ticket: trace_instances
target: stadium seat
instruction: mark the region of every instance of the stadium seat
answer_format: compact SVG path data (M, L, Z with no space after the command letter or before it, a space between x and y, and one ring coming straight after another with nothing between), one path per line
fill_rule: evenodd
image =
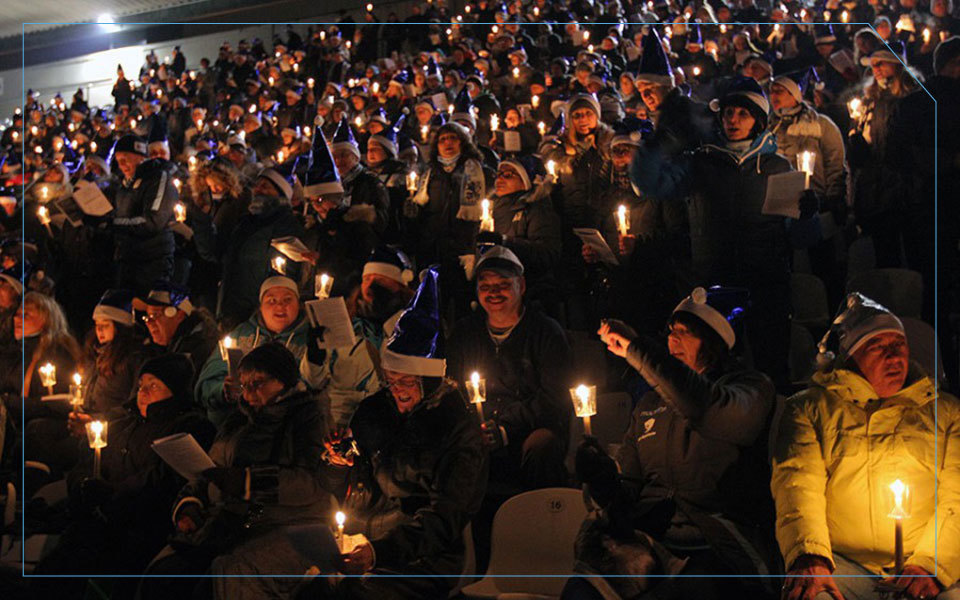
M794 383L804 382L814 373L816 356L818 351L816 343L810 331L803 326L793 322L791 326L791 331L789 353L789 362L790 380Z
M855 240L850 246L847 252L847 277L848 279L862 272L877 268L874 248L872 238L868 236L864 236Z
M847 285L847 292L858 292L878 302L900 317L911 317L920 318L923 304L923 281L920 273L905 269L888 268L864 271L848 278Z
M932 377L936 374L936 379L942 384L947 381L939 343L936 332L932 326L919 319L908 317L902 319L908 342L910 358L920 364L926 373Z
M793 322L815 331L823 331L829 326L831 319L826 287L822 280L815 275L804 273L793 273L791 277L791 299Z
M573 573L575 540L586 513L581 490L572 488L546 488L523 493L507 500L496 513L493 523L490 564L484 578L463 588L461 593L468 598L492 599L497 598L531 599L558 598L568 576ZM529 575L544 575L545 577L529 577Z

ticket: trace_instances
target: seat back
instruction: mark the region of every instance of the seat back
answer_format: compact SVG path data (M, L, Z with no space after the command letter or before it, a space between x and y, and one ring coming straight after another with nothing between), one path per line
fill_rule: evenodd
M881 304L900 317L909 317L920 318L922 309L923 297L923 281L920 273L905 269L885 268L887 269L873 269L856 274L849 278L847 284L847 292L858 292Z
M847 275L848 279L860 273L876 268L876 262L875 251L872 238L868 236L862 236L852 242L847 252Z
M815 369L817 351L817 346L811 333L804 327L796 323L791 323L791 329L789 353L789 369L791 382L798 383L806 381L813 373Z
M831 321L826 287L822 280L815 275L804 273L792 273L791 278L791 299L793 318L793 322L812 329L826 328Z
M943 383L947 380L936 332L932 326L917 318L905 317L901 319L905 330L909 348L910 358L920 364L928 375Z
M587 514L581 490L572 488L546 488L522 493L507 500L496 513L493 524L491 543L491 557L486 579L491 575L497 575L493 582L500 593L526 593L559 596L568 575L573 572L575 539ZM555 575L547 578L505 577L501 575Z

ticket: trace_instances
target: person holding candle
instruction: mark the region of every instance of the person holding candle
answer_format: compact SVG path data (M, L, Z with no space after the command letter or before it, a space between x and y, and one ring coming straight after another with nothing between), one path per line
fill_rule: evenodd
M173 218L173 207L177 203L179 195L173 182L174 176L172 164L161 159L147 159L146 141L129 133L119 140L113 150L123 178L114 200L113 226L115 239L115 258L118 270L116 283L118 287L133 290L137 293L145 294L156 280L170 280L173 275L175 240L167 225Z
M320 476L323 435L327 428L319 396L301 380L294 355L280 343L273 342L256 347L244 356L238 367L242 396L238 410L232 412L220 426L208 453L216 466L204 471L196 481L187 484L180 492L170 514L177 531L169 546L158 554L146 572L152 575L180 575L209 573L218 577L214 583L214 598L245 598L286 597L299 582L295 578L243 577L239 576L303 573L311 564L285 536L284 527L324 523L334 512L333 499ZM162 578L142 582L140 590L142 599L170 598L195 586L197 581Z
M132 304L134 309L143 313L142 319L146 325L150 338L145 350L148 354L177 353L186 355L194 363L194 375L198 374L207 358L216 346L219 338L217 325L209 311L201 307L195 307L190 300L189 289L173 284L158 282L146 297L135 297Z
M390 202L386 188L380 180L363 165L358 142L353 135L351 126L347 120L343 118L330 146L331 155L340 175L343 189L342 203L348 207L370 206L375 211L374 230L379 236L386 230Z
M365 159L368 170L377 177L386 188L389 198L389 207L386 227L381 236L386 243L396 243L400 241L403 204L411 194L416 191L416 186L411 191L411 184L417 181L410 176L416 178L420 176L404 162L399 159L400 144L407 115L403 112L392 125L385 126L383 130L370 136L367 145Z
M565 335L558 323L524 302L526 287L523 264L512 251L503 246L492 246L482 254L476 265L476 294L482 310L458 322L454 327L448 342L449 373L459 381L466 381L475 370L486 379L487 400L483 425L485 445L491 453L491 478L516 490L566 485L567 475L563 460L567 443L572 406L569 399L570 348Z
M638 388L646 390L638 400L614 462L594 437L588 437L578 446L575 463L577 476L603 514L593 527L623 544L645 546L635 529L648 535L687 562L681 574L765 575L776 572L777 555L770 533L773 520L773 504L769 493L768 430L775 403L775 389L767 375L745 368L736 357L743 314L747 307L748 295L744 289L715 287L708 290L697 288L675 308L668 322L667 344L635 333L629 326L617 320L604 321L598 333L610 352L625 358L644 380ZM727 579L676 579L660 583L652 592L659 598L765 598L773 595L769 580ZM585 545L578 557L602 574L615 574L603 567L607 550ZM616 589L629 583L607 579ZM571 579L570 589L583 584Z
M260 307L249 319L232 330L227 334L236 342L236 346L244 354L259 346L270 343L280 343L293 354L298 363L306 353L309 323L303 311L298 286L292 279L282 276L274 276L265 280L261 286L260 295ZM229 372L227 363L218 349L214 348L198 376L195 389L197 399L211 421L218 426L237 408L241 393L238 380Z
M770 130L776 135L778 151L794 165L805 152L813 161L809 187L819 198L822 241L809 249L811 269L826 283L831 306L838 304L843 292L843 281L839 256L842 237L837 235L845 225L847 212L846 195L848 177L844 139L837 125L827 116L819 112L805 98L809 89L816 81L816 74L811 69L775 76L770 88L770 101L772 112L770 119Z
M875 586L883 576L909 599L955 598L960 591L960 519L957 515L957 486L960 481L960 400L942 390L911 358L902 322L883 306L858 293L851 293L819 346L818 366L809 387L787 400L774 445L772 488L777 510L777 538L788 570L783 592L790 598L880 598ZM896 481L907 487L911 501L905 517L896 510ZM896 573L895 530L902 530L904 571Z
M383 577L345 578L331 591L325 578L319 578L298 598L446 598L456 580L433 576L461 572L464 555L463 530L477 511L487 483L487 468L481 433L473 410L464 403L458 383L446 377L445 360L439 357L440 325L437 270L429 268L411 304L403 312L380 357L387 387L363 400L349 425L360 456L343 457L330 440L326 444L330 460L323 477L336 494L347 517L345 533L363 532L369 540L340 558L339 567L344 574L406 575L402 578Z
M126 402L121 416L110 422L108 443L101 451L100 478L92 477L94 452L87 447L87 436L83 437L84 453L80 463L67 474L68 503L71 519L55 547L37 564L37 573L45 575L122 573L132 575L140 574L157 552L164 546L172 528L167 513L183 484L183 479L162 460L150 446L154 440L176 433L188 433L196 439L201 448L208 449L216 430L195 408L189 382L193 376L192 364L184 355L166 354L148 360L140 368L136 378L135 395ZM61 587L63 579L37 590L38 597L47 598L46 592L63 594L68 588ZM80 586L81 595L83 582L75 580L65 585ZM128 580L125 588L129 594L135 580Z
M274 254L270 240L287 236L303 238L303 227L293 211L291 204L294 192L295 177L285 168L275 167L262 170L253 186L253 196L246 214L241 217L228 242L224 253L222 279L218 295L217 318L223 327L231 328L246 320L259 306L259 289L264 280L271 276L270 261ZM301 270L300 264L290 261L287 275L297 280ZM294 167L292 163L285 167Z

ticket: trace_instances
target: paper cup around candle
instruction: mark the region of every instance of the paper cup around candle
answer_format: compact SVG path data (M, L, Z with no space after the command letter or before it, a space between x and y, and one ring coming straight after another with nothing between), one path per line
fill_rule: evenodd
M222 359L225 361L228 361L229 350L236 347L236 342L231 336L227 335L219 342L219 347Z
M186 206L182 203L178 202L174 207L175 217L176 221L182 223L186 221Z
M482 404L485 402L486 398L485 378L480 377L479 372L473 372L470 377L466 382L466 386L468 393L469 401L475 406L481 422L484 420Z
M108 422L96 420L85 423L85 429L88 440L89 447L96 450L102 449L107 446Z
M627 236L629 233L629 227L630 211L625 205L620 204L616 212L617 225L618 231L621 236Z
M281 275L285 275L286 263L286 259L281 256L277 256L272 259L271 264L272 268Z
M334 278L325 273L321 273L315 277L315 296L319 299L325 299L330 297Z
M574 404L576 416L584 419L584 430L586 435L592 435L590 418L596 414L596 385L590 386L581 384L576 387L569 390Z

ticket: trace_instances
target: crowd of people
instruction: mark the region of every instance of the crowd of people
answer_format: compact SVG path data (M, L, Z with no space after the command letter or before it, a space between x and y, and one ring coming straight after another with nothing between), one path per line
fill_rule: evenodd
M92 107L82 91L46 102L31 89L0 136L0 395L0 477L15 483L20 509L4 533L55 536L31 567L34 574L76 576L0 582L0 590L43 598L80 596L91 575L128 575L98 584L112 598L446 598L455 587L471 540L479 574L489 561L492 520L503 501L526 490L582 486L590 512L579 533L562 598L912 598L960 599L960 402L946 391L956 384L960 221L950 195L960 181L960 23L951 0L777 2L577 1L427 1L398 16L367 3L359 24L345 11L336 25L288 26L282 37L224 42L216 58L147 54L143 65L118 65L110 103ZM912 356L906 318L847 285L853 245L872 247L873 267L913 270L923 283L922 319L939 324L946 371L928 373ZM582 382L631 397L632 415L617 440L574 434ZM793 323L796 271L821 280L836 317L814 325ZM153 447L190 435L211 461L194 473L172 468ZM792 341L797 326L821 342L805 356L810 371L797 373ZM609 349L599 370L586 357L592 347ZM331 572L405 577L327 577Z

